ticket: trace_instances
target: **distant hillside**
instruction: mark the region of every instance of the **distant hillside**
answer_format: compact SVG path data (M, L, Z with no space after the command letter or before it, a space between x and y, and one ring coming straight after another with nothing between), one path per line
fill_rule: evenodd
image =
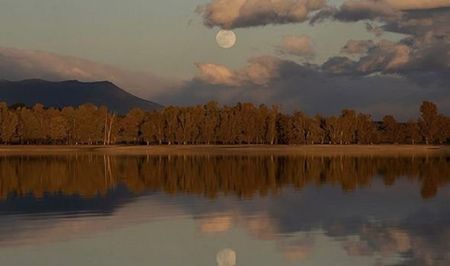
M65 81L59 82L53 82L36 79L32 80L16 81L18 82L0 80L0 100L10 105L22 103L28 106L32 106L37 103L41 103L45 106L50 107L78 106L82 104L89 103L99 106L103 105L109 109L120 114L127 113L131 108L138 107L146 111L162 109L161 105L137 97L127 92L108 81L94 82Z

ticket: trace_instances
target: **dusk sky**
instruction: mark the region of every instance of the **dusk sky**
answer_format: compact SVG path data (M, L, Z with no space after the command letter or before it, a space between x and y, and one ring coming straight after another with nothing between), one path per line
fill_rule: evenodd
M124 89L141 97L167 105L174 104L184 105L199 104L213 99L227 105L241 101L282 105L285 110L302 110L308 113L336 114L343 108L352 108L378 116L391 112L404 119L416 116L419 103L424 100L433 100L443 112L450 113L450 0L256 0L131 0L127 1L115 0L0 0L0 79L15 80L38 78L53 80L77 79L83 81L110 80ZM220 48L216 42L216 34L220 29L233 30L237 37L236 45L229 49Z

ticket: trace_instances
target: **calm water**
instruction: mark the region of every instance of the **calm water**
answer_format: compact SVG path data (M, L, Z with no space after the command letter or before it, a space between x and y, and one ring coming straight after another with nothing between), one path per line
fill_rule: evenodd
M211 266L218 265L218 256L224 266L236 256L237 265L435 265L450 265L450 157L399 157L391 158L369 157L221 156L107 156L90 154L59 156L0 156L0 265L184 265Z

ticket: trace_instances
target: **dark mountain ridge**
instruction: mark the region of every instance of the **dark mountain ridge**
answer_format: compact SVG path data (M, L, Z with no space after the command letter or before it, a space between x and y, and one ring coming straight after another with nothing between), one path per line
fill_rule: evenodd
M0 101L6 102L9 106L20 103L30 106L40 103L47 107L55 107L59 108L67 106L78 106L82 104L89 103L99 106L105 106L110 110L121 114L125 114L131 109L136 107L148 111L157 110L163 107L156 103L142 99L127 92L109 81L87 82L82 82L75 80L71 80L58 82L54 82L37 79L28 79L30 80L15 81L0 80Z

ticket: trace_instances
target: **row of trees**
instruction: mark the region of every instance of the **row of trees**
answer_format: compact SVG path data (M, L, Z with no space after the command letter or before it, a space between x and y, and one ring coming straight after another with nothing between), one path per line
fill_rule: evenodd
M301 112L290 114L281 113L277 106L268 107L264 105L256 106L250 103L240 103L234 106L220 106L213 101L207 104L190 107L168 107L160 111L146 112L140 109L133 109L123 117L110 112L106 107L99 107L89 104L82 105L77 108L67 107L61 109L47 108L39 104L31 108L18 105L9 107L4 103L0 103L0 142L4 144L101 144L105 145L122 143L133 144L277 144L367 144L390 143L415 144L419 143L430 144L444 144L450 137L450 118L439 113L436 104L424 101L420 109L421 117L417 120L400 123L391 115L385 116L382 121L373 121L370 115L356 112L348 109L342 111L340 116L323 117L318 115L311 117Z

